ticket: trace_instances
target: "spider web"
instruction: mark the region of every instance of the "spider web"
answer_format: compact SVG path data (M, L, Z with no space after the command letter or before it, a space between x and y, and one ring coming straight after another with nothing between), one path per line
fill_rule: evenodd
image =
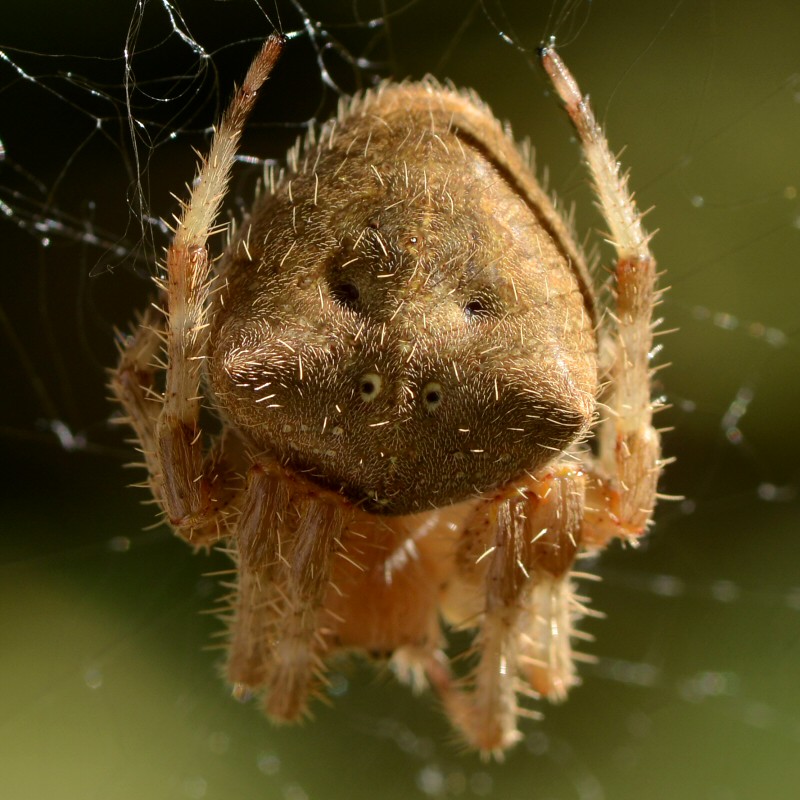
M800 700L797 683L800 582L795 558L800 472L797 467L800 319L798 161L800 84L794 37L800 14L790 3L756 11L747 4L551 2L533 12L518 0L453 0L140 2L131 10L84 2L63 18L60 6L42 0L4 14L0 64L0 219L6 277L0 295L0 336L6 355L0 443L7 469L2 495L3 697L0 701L4 797L198 798L481 797L598 800L602 798L789 798L799 783ZM211 605L217 579L200 574L226 568L222 557L194 557L162 528L139 532L153 517L123 485L128 451L108 422L103 369L114 361L111 333L147 301L151 268L168 240L165 224L194 169L193 149L205 150L213 122L260 41L275 26L292 35L287 54L265 91L243 143L229 214L244 208L265 161L279 158L295 137L334 108L338 97L389 75L419 77L428 72L476 89L520 135L530 135L560 197L577 205L579 230L600 226L571 131L536 66L535 47L552 34L605 124L613 147L629 144L623 155L650 229L661 229L652 245L672 287L659 312L677 332L664 338L662 389L672 408L663 415L666 452L679 460L667 470L663 491L686 498L659 506L656 527L639 552L614 549L596 566L604 581L588 589L607 619L588 623L598 661L582 667L584 683L563 706L547 708L544 721L526 726L524 742L500 766L460 753L435 705L362 666L343 663L333 673L330 708L320 704L314 722L300 729L273 729L251 708L234 704L215 674L219 652L205 649L216 627L201 611Z

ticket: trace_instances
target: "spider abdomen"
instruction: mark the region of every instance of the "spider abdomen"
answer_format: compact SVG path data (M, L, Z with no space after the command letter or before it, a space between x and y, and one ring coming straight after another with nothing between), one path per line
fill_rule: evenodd
M298 157L300 164L257 206L221 269L228 283L214 314L210 377L215 396L235 424L283 462L379 513L406 513L457 502L541 466L587 430L593 416L596 373L592 319L565 254L528 201L489 156L488 148L460 131L458 112L492 117L472 100L455 92L431 95L426 84L390 86L357 102L320 141ZM377 113L385 116L386 130L365 127ZM498 141L511 150L514 143L504 136Z

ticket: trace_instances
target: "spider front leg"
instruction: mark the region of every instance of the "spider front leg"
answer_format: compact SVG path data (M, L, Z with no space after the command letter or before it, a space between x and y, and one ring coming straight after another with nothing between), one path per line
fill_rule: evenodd
M150 490L155 502L164 508L162 491L165 484L159 459L157 425L164 404L163 396L158 387L164 367L159 357L163 342L163 319L156 319L155 311L152 307L147 310L131 335L118 334L117 339L120 355L118 367L111 372L109 387L126 414L115 421L130 426L134 431L136 443L145 463L131 466L145 466L148 474L147 486ZM203 460L202 471L214 502L214 513L209 515L191 531L190 542L196 547L207 546L226 534L227 508L233 503L238 490L239 479L227 455L229 438L224 434L218 437Z
M577 608L568 574L580 549L584 496L584 474L567 467L557 467L504 489L502 493L481 503L466 524L456 557L455 593L463 612L480 614L481 623L473 648L478 660L463 691L454 691L444 698L448 709L470 744L485 754L499 755L521 738L517 726L517 716L538 716L519 705L518 695L541 696L560 700L575 681L570 640Z
M575 80L552 48L542 48L541 55L543 64L566 108L579 135L601 209L608 225L617 256L614 285L616 305L613 315L613 362L610 369L611 394L607 402L607 412L600 429L598 472L588 490L588 504L592 511L587 516L586 538L590 544L601 547L614 537L633 541L644 532L650 521L657 496L656 488L662 465L659 434L653 425L653 403L650 395L652 370L650 364L653 342L652 310L662 294L656 288L656 265L648 245L650 237L642 228L641 216L627 187L627 175L620 173L620 166L610 151L602 130L595 119L587 98L582 96Z
M160 334L155 326L154 309L148 308L136 325L135 331L129 336L117 332L116 340L119 352L119 361L116 369L110 372L109 387L124 410L125 416L117 418L116 422L129 425L133 429L138 447L143 456L150 489L156 501L160 503L160 468L156 452L155 422L161 410L162 399L156 388L156 374L162 368L156 363L162 342Z
M268 39L254 60L241 87L230 104L216 132L207 158L202 162L189 202L185 205L167 254L165 280L158 283L166 297L166 388L155 431L155 445L160 471L159 500L172 526L188 540L216 514L217 499L211 474L205 469L202 436L199 424L201 401L200 387L206 346L207 304L213 278L207 245L226 189L242 129L255 101L257 93L276 63L283 45L282 37L274 36Z
M264 690L265 711L276 721L295 721L306 712L309 697L324 681L323 655L326 648L320 620L324 598L329 589L334 555L341 546L341 537L348 524L351 508L339 494L321 489L276 465L256 462L250 470L238 524L238 584L230 620L228 674L237 694L252 690Z

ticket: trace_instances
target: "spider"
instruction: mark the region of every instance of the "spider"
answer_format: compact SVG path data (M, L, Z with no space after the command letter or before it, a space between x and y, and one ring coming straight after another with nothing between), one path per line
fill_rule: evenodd
M609 311L602 309L585 259L569 225L533 176L526 155L476 96L433 81L388 83L340 104L338 115L291 149L285 170L267 173L263 190L218 257L208 251L244 124L286 41L275 34L262 47L222 119L176 227L158 283L159 301L119 343L120 359L110 383L144 458L149 487L170 526L195 549L222 546L232 557L236 576L219 611L227 626L227 676L237 696L260 695L268 717L289 722L307 716L310 699L324 690L330 658L349 650L390 662L398 676L418 688L430 685L468 746L498 758L520 738L518 718L536 715L527 698L561 699L576 682L575 621L589 610L575 593L576 561L618 539L634 545L650 524L662 463L650 387L656 271L633 198L585 98L552 46L541 49L542 63L576 128L617 256ZM452 663L445 654L447 629L472 631L473 646Z

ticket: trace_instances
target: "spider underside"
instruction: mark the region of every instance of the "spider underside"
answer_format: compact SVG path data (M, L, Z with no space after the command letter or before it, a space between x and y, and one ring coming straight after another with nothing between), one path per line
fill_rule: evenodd
M634 544L650 524L662 462L651 397L652 310L657 298L655 263L626 181L579 89L552 47L543 49L542 61L577 130L617 257L609 313L598 307L589 269L569 227L533 176L521 151L479 99L433 82L387 84L341 105L339 115L291 151L286 171L270 175L254 205L217 261L208 250L244 123L283 46L280 36L266 41L223 118L174 233L158 285L161 316L149 310L131 336L120 336L121 358L110 383L145 459L149 488L174 531L194 547L225 546L237 568L221 613L228 627L227 676L238 694L258 692L271 719L299 720L324 684L327 660L346 649L390 660L400 678L435 690L454 726L472 748L498 756L520 738L517 717L533 714L525 698L561 699L576 682L575 621L588 611L574 593L575 561L617 539ZM443 624L473 632L473 647L458 677L445 655ZM220 420L214 433L200 427L204 407Z

